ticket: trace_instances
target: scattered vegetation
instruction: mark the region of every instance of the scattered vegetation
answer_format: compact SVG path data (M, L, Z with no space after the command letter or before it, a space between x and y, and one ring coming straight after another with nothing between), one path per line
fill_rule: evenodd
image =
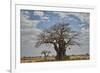
M44 62L57 61L55 58L55 56L46 56L46 58L45 60L45 56L39 56L35 57L22 57L21 59L21 63L26 63L39 62ZM83 55L75 55L65 56L63 61L67 61L76 60L89 60L89 55L85 55L87 54Z

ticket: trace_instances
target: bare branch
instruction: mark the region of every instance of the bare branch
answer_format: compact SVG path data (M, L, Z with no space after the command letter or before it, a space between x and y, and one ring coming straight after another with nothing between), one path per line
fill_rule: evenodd
M36 46L41 46L39 45L49 43L54 45L54 48L57 52L59 47L57 45L61 46L62 45L67 47L71 45L79 45L79 43L73 39L79 39L76 37L80 34L78 32L74 31L73 32L69 26L69 24L62 23L64 24L58 23L60 24L55 24L55 25L43 31L43 33L42 33L38 36L39 38L37 44L36 42ZM67 39L67 41L64 40Z

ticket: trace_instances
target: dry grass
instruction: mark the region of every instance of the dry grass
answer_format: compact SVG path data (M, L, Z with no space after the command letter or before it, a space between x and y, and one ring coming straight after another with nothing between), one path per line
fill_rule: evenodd
M54 56L50 56L45 59L44 57L25 57L21 58L21 63L26 63L39 62L43 62L56 61L55 57ZM66 56L64 61L79 60L89 60L89 55L73 55L69 56Z

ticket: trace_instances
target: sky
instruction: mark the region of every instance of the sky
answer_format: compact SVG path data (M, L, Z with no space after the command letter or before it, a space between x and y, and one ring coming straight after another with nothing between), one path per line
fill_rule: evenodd
M46 50L51 51L51 55L56 55L56 53L54 49L53 50L53 45L49 44L50 45L46 45L44 44L37 48L34 46L36 43L38 38L37 37L42 31L56 24L57 23L63 23L61 22L69 23L70 28L74 31L76 31L80 32L79 39L80 40L79 43L81 44L80 47L76 45L73 46L72 45L70 51L68 48L66 51L66 55L71 55L86 54L88 53L89 55L89 23L90 25L89 21L90 15L89 13L79 12L62 12L52 11L48 11L32 10L20 10L20 27L21 25L20 30L21 28L20 32L21 36L20 35L21 41L21 46L20 44L21 48L20 46L21 52L21 57L26 56L41 56L41 52L42 50Z

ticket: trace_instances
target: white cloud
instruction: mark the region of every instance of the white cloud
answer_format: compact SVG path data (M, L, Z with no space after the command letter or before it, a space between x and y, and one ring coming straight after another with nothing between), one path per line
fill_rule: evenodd
M38 37L37 36L42 32L40 30L36 29L25 29L21 30L21 40L23 44L24 47L25 45L24 44L26 40L27 43L33 40L34 41L36 41ZM33 44L32 42L31 44ZM27 45L29 45L28 43Z
M84 33L89 33L89 29L87 28L83 28L85 27L81 28L81 32Z
M47 15L46 17L43 11L34 11L34 15L39 16L40 16L40 20L44 22L47 21L49 21L49 17Z
M39 53L38 48L35 48L34 45L36 44L37 40L38 37L37 37L42 31L36 28L30 28L26 27L25 29L21 29L21 49L22 51L21 56L32 56L39 55ZM33 52L34 52L34 53L33 54ZM35 53L36 52L38 53Z
M46 16L42 17L41 18L41 19L46 20L48 20L50 18Z
M62 18L66 17L66 13L62 12L54 12L52 13L56 14Z
M53 13L58 15L61 19L65 17L69 17L69 15L73 15L77 17L83 22L85 21L85 22L89 23L89 13L85 13L77 12L53 12Z
M30 12L28 11L22 11L26 14L30 14Z
M29 20L29 16L25 14L24 13L22 10L21 15L21 24L22 28L32 28L37 26L37 24L41 21L37 20ZM27 13L29 12L24 11Z
M42 11L34 11L34 15L41 16L45 15L44 14L44 12Z
M23 26L31 28L38 26L36 25L41 21L35 20L23 20L25 21L21 21L22 28Z
M42 18L41 16L41 21L44 22L49 22L50 21L48 16L43 16Z
M21 50L21 56L32 56L33 55L34 57L33 53L33 51L36 55L36 49L35 52L34 52L34 48L33 50L34 47L35 42L36 44L37 35L41 33L42 31L36 28L35 28L38 24L40 21L38 20L29 20L29 16L28 15L23 13L23 10L21 13L21 48L22 52ZM29 12L24 12L27 13Z
M76 13L72 12L74 13L70 13L67 15L73 15L77 17L82 21L84 22L85 21L89 22L89 14L87 13L78 13L80 12Z
M80 46L88 49L89 49L89 28L82 27L80 31L81 32L79 36L80 43L83 44Z
M80 46L75 45L70 47L72 49L70 51L68 50L65 52L70 55L75 54L84 54L88 53L89 54L90 47L89 46L89 28L83 28L85 27L81 28L81 31L79 32L81 32L78 37L79 38L75 40L77 40L78 43L79 41Z

